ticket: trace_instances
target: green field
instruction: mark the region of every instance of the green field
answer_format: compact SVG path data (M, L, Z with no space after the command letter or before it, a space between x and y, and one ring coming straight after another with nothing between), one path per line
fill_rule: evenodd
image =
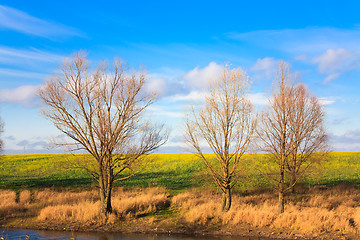
M0 188L13 189L25 189L51 187L63 187L67 188L78 187L91 187L94 183L89 174L83 170L69 167L69 163L77 159L81 159L82 155L3 155L0 159ZM122 186L130 188L135 187L162 186L172 190L179 191L189 188L196 187L214 187L206 168L201 160L197 159L193 154L153 154L146 159L143 163L141 169L137 175L129 179L117 183L118 186ZM360 184L360 153L343 152L345 153L330 153L327 159L319 166L311 168L308 175L301 180L302 184L312 185L316 184L329 185L343 183ZM242 191L252 189L270 187L273 183L271 180L271 174L264 174L269 169L276 169L276 165L267 159L264 154L247 154L244 158L239 169L237 183L235 190Z

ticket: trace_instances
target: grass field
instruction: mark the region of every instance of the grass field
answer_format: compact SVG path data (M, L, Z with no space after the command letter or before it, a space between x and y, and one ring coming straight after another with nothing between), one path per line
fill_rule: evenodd
M77 156L71 155L3 155L0 159L0 188L7 189L33 189L49 187L89 187L94 184L89 174L83 170L69 167L69 163L82 157L82 155ZM191 154L153 154L144 161L141 168L142 170L135 176L127 180L117 183L118 186L122 186L130 188L137 187L148 187L161 186L176 191L180 191L194 187L213 187L211 179L203 162ZM310 173L300 181L302 184L309 185L321 184L322 185L333 185L341 183L360 184L360 153L342 152L344 153L330 153L328 159L319 166L310 169ZM246 154L239 169L236 190L241 191L270 187L272 183L271 176L264 176L263 172L267 169L276 169L276 166L266 158L264 154Z
M121 232L127 231L134 232L159 231L159 233L167 233L173 231L180 233L194 233L194 229L206 232L212 231L216 234L247 234L254 231L254 236L274 236L274 231L279 237L288 236L299 236L316 238L321 235L325 239L342 239L357 236L360 230L360 153L348 153L330 153L327 159L318 166L309 169L309 174L299 182L303 185L296 194L287 196L284 214L277 215L278 198L275 193L263 189L272 187L271 175L276 173L276 165L263 154L247 154L242 161L238 173L238 180L233 197L233 205L229 212L223 213L220 208L221 195L214 185L203 162L191 154L155 154L147 157L141 166L142 171L132 178L118 183L119 188L114 188L112 202L115 212L106 219L99 219L98 215L100 203L97 189L93 187L94 183L90 176L83 170L69 167L73 161L90 158L86 155L8 155L0 157L0 189L0 214L0 225L19 228L33 228L82 231L99 230Z

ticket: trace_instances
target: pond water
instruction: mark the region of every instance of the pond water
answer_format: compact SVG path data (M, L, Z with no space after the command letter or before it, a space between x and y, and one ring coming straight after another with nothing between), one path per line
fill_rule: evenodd
M22 229L0 229L0 240L62 240L127 240L266 240L262 238L251 238L231 237L227 237L191 236L168 235L142 234L131 234L109 233L95 233L91 232L87 233L81 232L71 232L49 231L42 231Z

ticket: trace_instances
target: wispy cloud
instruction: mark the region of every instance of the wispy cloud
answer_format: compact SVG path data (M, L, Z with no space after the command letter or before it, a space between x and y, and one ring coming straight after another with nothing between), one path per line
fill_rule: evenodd
M287 54L293 59L306 62L317 65L319 73L327 75L323 82L325 84L339 77L344 73L351 70L360 68L360 28L348 29L344 29L324 27L309 27L302 29L263 30L241 33L228 33L226 37L260 47L280 51ZM271 58L259 59L253 68L258 69L264 68L268 65L271 65Z
M0 76L3 75L13 77L29 78L34 79L42 79L47 75L40 73L32 72L19 70L4 68L0 68Z
M44 51L39 50L34 48L30 49L21 49L11 48L3 46L0 46L0 63L7 63L5 64L14 63L18 63L19 61L22 63L25 61L29 61L50 62L54 62L56 63L60 61L64 58L63 56Z
M16 88L10 89L0 89L0 102L7 103L20 104L25 107L35 107L39 106L40 102L36 95L36 92L39 86L28 85L24 85Z
M336 125L341 125L346 123L349 122L349 117L339 117L341 118L337 118L331 121L331 124Z
M326 105L330 105L336 102L335 100L328 98L324 97L320 97L319 99L319 103L324 106Z
M336 151L358 151L360 147L360 129L353 129L355 130L350 130L341 135L338 135L330 134L329 137L330 142L334 147Z
M255 79L262 79L263 77L268 78L272 78L275 74L277 69L278 63L278 61L271 57L264 57L266 58L259 59L258 58L256 62L250 69L250 71L254 72L256 76L255 75Z
M294 60L299 61L307 61L308 59L307 55L306 54L302 54L297 56L296 57L295 55Z
M54 23L43 20L30 15L28 13L9 7L0 4L0 28L13 30L27 34L34 35L42 37L50 38L60 36L83 36L79 31L67 26L58 23Z
M307 27L309 28L297 29L265 30L261 30L242 33L238 33L234 32L226 34L226 37L266 48L276 49L297 54L305 54L316 55L328 49L334 48L335 49L346 47L352 49L360 49L359 43L360 39L360 29L356 28L352 29L344 29L324 27Z
M318 69L320 73L328 75L323 82L325 84L339 77L343 73L360 67L360 51L352 51L342 48L338 49L330 49L326 50L326 52L319 56L315 57L312 61L313 63L318 64Z
M165 98L164 100L170 102L186 101L184 102L192 101L204 101L205 99L209 94L208 92L204 91L198 91L194 90L186 94L176 94Z
M50 144L44 141L41 141L31 142L27 140L23 140L23 141L18 142L16 145L20 147L26 147L32 149L46 149L49 145Z

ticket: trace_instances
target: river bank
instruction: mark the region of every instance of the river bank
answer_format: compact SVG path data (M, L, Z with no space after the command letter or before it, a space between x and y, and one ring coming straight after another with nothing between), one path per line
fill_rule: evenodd
M270 240L270 238L254 237L225 236L221 236L217 235L216 236L202 235L176 234L170 234L146 233L148 234L140 233L99 232L82 232L60 231L37 230L19 229L0 229L0 240L2 236L4 240L5 239L19 239L56 240L66 240L70 239L83 240L104 240L108 239L115 240L255 240Z
M0 225L4 228L15 228L66 231L85 232L119 232L124 233L181 234L223 236L262 237L268 238L291 239L356 239L359 231L360 215L360 189L356 186L341 185L332 188L324 187L314 187L310 189L302 189L296 195L287 197L287 202L284 215L277 215L277 202L276 195L271 192L234 194L232 209L226 213L221 212L220 208L221 196L216 193L202 189L194 189L172 196L163 188L152 188L127 190L119 188L114 191L113 204L114 212L105 220L97 219L99 203L96 190L54 190L46 189L33 192L24 191L19 194L16 202L17 195L13 191L2 190L0 194Z
M212 238L225 238L227 239L232 237L250 240L251 239L261 240L282 239L295 239L304 240L319 239L323 240L327 239L331 240L344 239L359 239L356 235L350 234L329 233L315 234L304 234L276 230L267 228L253 228L247 225L237 226L201 226L199 227L186 225L176 226L167 222L158 222L154 224L149 224L148 222L138 221L116 225L112 224L95 224L85 225L77 223L63 223L59 224L53 223L47 223L29 222L19 219L3 226L8 229L23 229L49 231L80 233L91 233L100 234L104 233L115 234L132 234L172 236L177 237L185 236L199 238L199 237Z

